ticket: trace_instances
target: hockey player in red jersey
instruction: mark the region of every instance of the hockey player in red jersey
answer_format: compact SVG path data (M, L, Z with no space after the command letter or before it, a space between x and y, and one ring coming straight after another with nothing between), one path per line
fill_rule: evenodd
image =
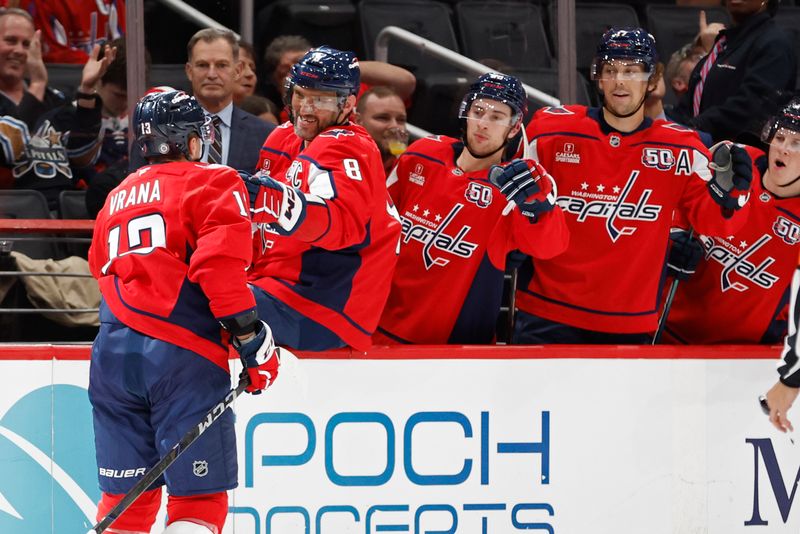
M500 167L508 150L509 141L519 134L527 106L525 90L517 78L499 73L490 73L481 76L471 87L461 103L459 116L462 121L462 140L437 135L417 141L401 157L388 179L389 191L400 213L403 231L399 258L389 298L374 339L376 343L474 344L492 342L500 306L506 257L511 250L519 249L538 258L551 258L567 248L568 237L563 213L556 207L552 179L537 163L516 160L504 168ZM529 183L518 195L515 190L525 181ZM509 212L506 208L510 200L517 208Z
M258 319L254 298L246 283L246 271L251 259L251 221L246 207L247 191L238 174L229 167L199 163L204 138L213 131L196 99L176 90L147 95L137 105L134 116L138 143L149 164L129 176L111 192L97 217L89 259L92 274L98 279L103 298L100 310L101 327L92 349L89 394L92 405L101 498L98 509L98 521L105 516L155 463L229 391L231 382L228 365L229 343L238 351L251 381L247 391L257 394L276 379L279 362L269 326ZM227 410L166 472L155 488L144 493L106 532L149 533L161 504L161 484L169 489L167 533L220 534L227 514L227 491L238 485L233 413Z
M747 223L742 229L730 235L717 237L701 235L688 240L688 228L673 228L673 243L670 255L670 274L674 273L673 266L683 271L667 320L664 339L680 343L704 344L721 343L776 343L786 334L786 311L789 301L789 287L796 268L800 239L800 98L794 98L768 122L764 130L763 141L769 145L767 155L755 148L747 148L754 162L754 176L750 212ZM687 270L679 258L691 258L689 251L694 245L700 248L703 260Z
M367 349L385 303L397 258L400 225L386 189L384 170L379 150L365 129L349 121L359 88L359 67L355 54L323 46L309 51L290 71L286 96L291 121L277 128L267 139L262 149L258 175L246 179L257 229L254 239L254 262L249 278L254 290L260 315L268 318L275 329L277 343L301 350L324 350L348 345L359 350Z
M653 38L640 28L610 29L602 37L591 71L603 100L602 108L570 106L538 110L527 130L532 155L552 174L558 186L558 203L565 212L571 243L565 253L549 260L536 260L523 266L517 298L518 312L514 338L516 343L647 343L656 327L659 299L673 210L682 210L694 228L705 234L727 236L739 229L746 219L752 169L748 153L738 146L730 147L733 172L712 172L708 167L710 155L695 132L673 123L645 118L643 105L648 93L655 89L657 61Z

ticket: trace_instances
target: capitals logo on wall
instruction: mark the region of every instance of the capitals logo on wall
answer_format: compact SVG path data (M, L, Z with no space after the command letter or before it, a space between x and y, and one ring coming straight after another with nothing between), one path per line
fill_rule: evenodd
M19 534L41 534L55 531L64 533L85 532L94 524L96 505L100 496L97 480L91 412L86 390L77 386L55 385L34 390L17 401L0 419L0 456L3 460L3 472L0 478L0 532Z

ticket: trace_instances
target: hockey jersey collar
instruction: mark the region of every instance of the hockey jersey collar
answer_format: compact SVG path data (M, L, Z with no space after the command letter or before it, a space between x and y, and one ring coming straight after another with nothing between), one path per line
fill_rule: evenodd
M616 133L622 136L627 136L635 134L650 127L653 122L649 117L645 117L643 121L635 130L628 132L623 132L616 129L607 123L603 115L601 107L592 107L587 109L587 116L596 121L604 135L608 135L612 133Z

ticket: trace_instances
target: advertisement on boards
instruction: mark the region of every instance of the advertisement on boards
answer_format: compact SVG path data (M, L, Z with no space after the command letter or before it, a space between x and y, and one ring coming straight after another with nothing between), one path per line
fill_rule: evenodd
M274 388L260 396L242 396L236 403L240 487L230 494L230 511L224 534L371 534L380 532L494 534L519 532L582 533L796 533L800 527L800 512L794 500L800 472L800 446L771 428L755 400L776 379L773 360L654 360L626 359L304 360L283 370ZM90 406L87 399L88 361L34 361L0 360L0 532L84 534L92 523L98 498ZM161 517L152 532L164 529Z

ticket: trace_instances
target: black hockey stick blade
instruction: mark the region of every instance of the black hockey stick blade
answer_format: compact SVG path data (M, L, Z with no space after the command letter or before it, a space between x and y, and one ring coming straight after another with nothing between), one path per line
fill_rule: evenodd
M177 458L199 438L227 409L231 407L236 398L242 394L250 382L248 373L244 372L240 377L238 385L227 393L225 397L221 400L195 425L179 440L165 456L144 474L141 478L112 510L99 522L90 529L86 534L101 534L123 513L175 462Z

